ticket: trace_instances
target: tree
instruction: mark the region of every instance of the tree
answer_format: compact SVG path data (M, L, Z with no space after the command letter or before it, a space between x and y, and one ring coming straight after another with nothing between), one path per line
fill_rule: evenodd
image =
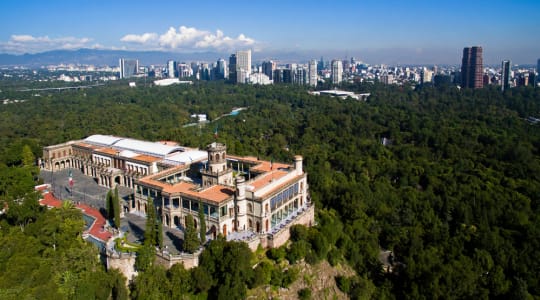
M22 162L23 166L28 167L33 167L35 164L35 158L29 145L24 145L22 149Z
M28 224L35 221L39 215L41 208L39 204L38 200L40 196L37 192L33 192L26 195L23 199L18 200L8 200L7 205L7 218L11 223L19 226L22 232ZM0 201L0 205L4 205Z
M156 211L154 205L153 199L149 196L147 199L146 225L145 230L144 238L144 243L150 245L155 246L157 241L156 228L157 219L156 218Z
M152 267L155 257L155 248L157 240L156 229L156 214L152 198L148 196L147 201L147 216L145 229L144 236L143 246L138 250L135 264L135 268L138 270L144 271Z
M191 294L192 290L192 285L193 285L191 276L190 271L185 269L183 264L175 264L167 271L171 286L173 287L171 293L172 299L186 299Z
M117 187L115 187L115 191L113 199L112 198L113 203L112 208L113 206L114 219L114 223L116 228L119 229L120 227L121 222L120 215L120 201Z
M199 217L199 221L200 227L199 226L200 232L200 238L201 244L205 244L206 240L206 223L203 205L201 201L199 201L199 214L198 212Z
M188 214L185 219L186 224L185 225L184 238L183 245L184 251L188 252L189 253L193 253L198 249L199 245L199 240L197 236L198 235L196 230L194 226L194 221L192 215Z
M110 220L112 220L114 216L114 197L111 190L109 190L106 195L106 204L107 218Z

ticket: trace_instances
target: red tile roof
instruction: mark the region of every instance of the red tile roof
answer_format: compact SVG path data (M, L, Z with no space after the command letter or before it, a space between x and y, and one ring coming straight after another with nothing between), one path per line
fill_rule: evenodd
M95 219L93 223L85 233L88 233L94 237L104 242L106 242L112 237L112 233L108 232L103 229L106 223L106 221L99 211L87 205L83 204L77 204L76 207L82 210L83 214L90 216ZM39 201L41 205L45 205L49 207L53 207L58 208L62 206L62 201L54 197L53 193L47 192L43 194L43 199Z
M200 191L196 191L192 190L183 191L183 193L196 197L218 203L220 203L228 199L234 195L234 190L229 187L221 185L215 185Z
M279 179L288 174L288 172L280 170L274 170L276 171L269 172L264 174L257 177L252 181L247 183L255 189L253 190L257 190Z

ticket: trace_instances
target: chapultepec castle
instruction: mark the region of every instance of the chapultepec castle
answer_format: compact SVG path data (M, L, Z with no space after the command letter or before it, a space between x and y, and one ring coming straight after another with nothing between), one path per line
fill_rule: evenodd
M311 226L314 222L314 209L308 193L307 173L303 169L301 156L295 156L293 165L260 160L254 157L240 157L227 154L226 145L216 142L209 144L205 150L194 149L180 146L173 142L152 142L106 135L93 135L84 139L46 147L43 151L43 169L54 171L69 168L79 169L85 175L93 177L99 185L111 188L123 186L133 189L133 196L123 203L125 211L145 216L149 200L154 202L154 207L164 226L184 229L186 216L192 215L198 228L199 209L204 211L207 236L214 238L220 233L229 240L242 240L249 244L251 249L255 249L260 245L264 247L279 247L289 239L289 227L295 224Z

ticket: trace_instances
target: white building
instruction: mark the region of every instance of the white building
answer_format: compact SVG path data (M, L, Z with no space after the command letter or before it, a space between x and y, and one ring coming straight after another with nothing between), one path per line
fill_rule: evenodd
M316 86L317 84L318 75L317 74L317 61L314 59L310 61L308 67L308 84L311 86Z
M120 60L119 58L120 79L133 77L133 76L137 75L139 67L139 63L138 60L121 58Z
M252 84L268 85L273 83L266 74L262 73L251 73L253 74L249 75L249 82Z
M310 226L314 223L314 210L308 192L307 175L302 168L302 156L295 156L294 165L265 161L252 157L241 157L228 155L224 144L215 142L208 146L205 151L183 147L171 142L150 142L120 137L101 135L94 135L82 140L45 147L43 151L43 167L48 170L57 170L70 167L80 170L85 175L94 177L99 184L111 188L120 185L132 188L135 195L123 204L126 211L146 215L149 201L153 201L157 213L165 226L184 229L186 216L193 215L196 228L199 223L199 210L203 211L205 219L207 236L214 239L219 233L231 240L243 240L254 250L259 245L266 247L278 247L288 241L290 225L299 224Z
M248 50L244 51L237 51L236 54L236 65L237 79L237 83L246 83L248 78L251 73L251 50Z
M333 84L337 84L341 83L343 74L343 65L341 60L339 60L335 59L337 60L332 60L331 66L332 70L331 76L332 78L332 82Z

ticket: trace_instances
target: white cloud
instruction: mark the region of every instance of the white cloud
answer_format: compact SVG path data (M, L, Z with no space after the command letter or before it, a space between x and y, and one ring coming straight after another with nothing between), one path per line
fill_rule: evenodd
M7 42L0 42L0 52L11 53L34 53L58 49L77 49L86 47L90 47L91 38L62 37L56 38L51 38L47 36L35 37L31 35L12 35Z
M135 43L144 44L151 41L155 41L158 37L159 36L155 33L145 33L141 35L131 34L126 35L120 39L124 42Z
M178 50L184 51L197 50L216 50L220 51L231 50L248 46L253 46L257 43L254 39L247 37L243 34L238 35L235 39L227 36L219 29L214 33L205 30L201 30L193 27L181 26L177 29L171 26L165 33L159 35L156 33L145 33L141 35L133 34L129 34L121 38L121 41L139 44L143 47L147 49Z
M166 31L160 34L152 32L148 32L140 34L128 34L120 38L120 44L107 47L87 37L62 37L36 36L25 34L13 35L6 41L0 41L0 53L10 53L14 54L31 53L35 53L59 49L78 49L83 48L106 49L153 50L182 51L233 51L237 49L241 49L250 48L256 51L259 50L262 44L254 39L246 36L241 33L235 37L227 36L222 30L218 29L214 32L198 29L194 27L181 26L177 28L171 27Z

